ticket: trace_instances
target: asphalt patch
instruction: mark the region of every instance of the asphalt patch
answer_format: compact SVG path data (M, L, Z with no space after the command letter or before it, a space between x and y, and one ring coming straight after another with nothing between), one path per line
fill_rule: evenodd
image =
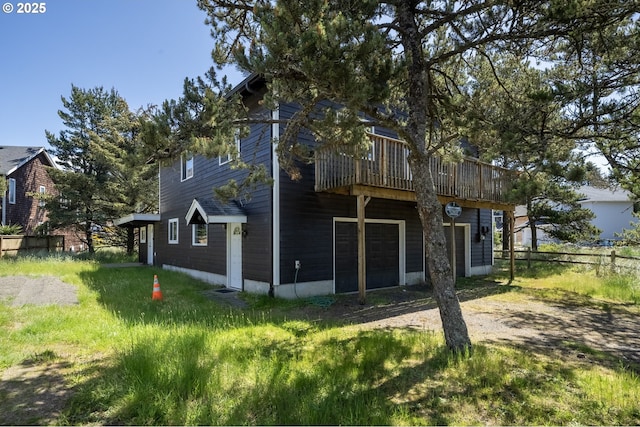
M73 305L78 304L77 291L76 287L62 281L58 278L53 276L6 276L0 278L0 301L8 302L13 306L21 306L29 304L38 305Z

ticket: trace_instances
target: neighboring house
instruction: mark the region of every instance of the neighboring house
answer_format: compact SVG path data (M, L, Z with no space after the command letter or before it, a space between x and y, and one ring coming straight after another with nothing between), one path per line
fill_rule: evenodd
M578 202L582 208L591 210L595 216L591 221L592 225L600 229L601 233L598 239L601 244L607 245L620 238L617 234L622 233L623 229L631 228L629 224L636 220L633 216L633 201L629 192L621 189L598 188L589 186L582 186L575 191L583 196ZM517 206L515 210L515 235L516 243L525 246L531 246L531 232L525 206ZM544 232L545 224L538 224L538 244L557 242Z
M514 226L514 240L516 245L531 247L532 235L529 225L529 219L527 215L527 208L523 205L519 205L515 207L514 215L515 219ZM556 239L551 237L545 232L545 228L549 228L549 224L543 223L537 223L537 237L538 245L553 243L559 243Z
M602 231L599 237L601 241L608 242L621 239L617 234L622 233L624 229L630 228L630 223L636 220L633 215L634 209L630 193L619 188L613 189L604 189L586 186L577 189L579 193L585 196L579 200L580 205L584 208L591 210L595 216L591 223Z
M427 280L422 227L418 216L405 145L390 132L376 128L371 135L373 145L369 154L360 159L323 149L315 150L315 164L300 164L302 175L300 180L294 181L280 168L279 159L271 140L284 133L284 124L296 111L294 104L281 104L275 111L266 111L258 101L264 81L254 75L237 86L252 114L271 117L274 124L252 124L249 136L236 141L242 160L265 164L273 180L273 185L264 185L253 191L250 196L224 204L214 198L212 188L225 184L231 178L241 178L243 172L231 168L232 159L227 156L213 159L185 154L171 166L159 169L159 215L132 214L118 220L115 224L139 228L140 253L141 261L168 269L184 272L209 282L235 289L290 298L358 291L358 217L364 210L366 253L366 288L370 289L417 283ZM462 213L455 221L456 273L460 276L489 273L493 264L492 247L492 209L514 210L504 199L509 181L509 171L468 158L461 164L451 166L434 157L432 168L441 203L456 201L462 208ZM445 215L446 236L450 239L450 225ZM309 136L307 144L315 145Z
M55 191L53 182L47 172L47 167L59 167L43 147L7 146L0 146L0 174L7 180L7 192L2 196L1 215L2 225L21 225L25 235L34 235L38 226L46 222L47 218L46 208L43 202L33 195L37 193L44 194ZM80 241L70 232L61 231L54 234L65 235L65 249L69 250L73 246L76 251L82 249Z

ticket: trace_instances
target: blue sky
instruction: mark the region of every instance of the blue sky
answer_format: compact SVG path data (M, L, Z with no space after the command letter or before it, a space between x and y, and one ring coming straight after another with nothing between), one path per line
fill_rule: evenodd
M151 104L159 104L166 99L177 98L181 95L184 78L202 75L212 66L211 53L213 43L209 27L204 24L205 14L197 8L195 0L51 0L44 2L47 10L41 14L17 14L18 0L0 0L4 9L7 2L13 6L13 13L0 12L0 145L47 146L44 129L56 133L64 128L57 112L62 109L61 96L69 97L72 84L85 89L101 86L107 89L115 88L127 101L132 110ZM238 83L242 77L232 69L228 74L232 83Z

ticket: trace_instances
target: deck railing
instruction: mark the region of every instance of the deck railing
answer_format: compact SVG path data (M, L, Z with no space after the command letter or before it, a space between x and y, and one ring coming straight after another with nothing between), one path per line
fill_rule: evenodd
M356 185L360 185L408 191L415 191L408 163L408 148L404 141L371 134L372 143L371 148L367 153L356 156L338 152L333 149L320 148L315 155L315 191L329 191ZM506 196L514 176L513 171L482 162L476 159L467 157L460 163L452 163L435 156L429 159L430 166L438 195L453 197L464 200L472 200L502 203L507 203Z

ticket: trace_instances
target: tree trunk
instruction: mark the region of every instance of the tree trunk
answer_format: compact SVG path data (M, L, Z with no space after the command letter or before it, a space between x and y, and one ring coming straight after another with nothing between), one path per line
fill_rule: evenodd
M510 236L512 231L510 225L509 215L507 211L503 211L502 222L502 248L503 252L510 250Z
M93 234L90 223L88 226L85 226L85 236L87 244L88 251L91 255L95 253L95 249L93 239Z
M538 246L537 241L538 240L537 235L536 219L531 217L528 217L530 232L531 230L531 247L532 251L536 251L538 250Z
M417 206L425 237L425 255L434 295L439 308L441 318L447 346L454 352L463 352L471 349L471 343L466 324L463 318L460 304L455 291L455 283L447 253L446 241L443 223L442 206L437 198L432 176L428 165L427 156L413 153L409 157L416 194Z

